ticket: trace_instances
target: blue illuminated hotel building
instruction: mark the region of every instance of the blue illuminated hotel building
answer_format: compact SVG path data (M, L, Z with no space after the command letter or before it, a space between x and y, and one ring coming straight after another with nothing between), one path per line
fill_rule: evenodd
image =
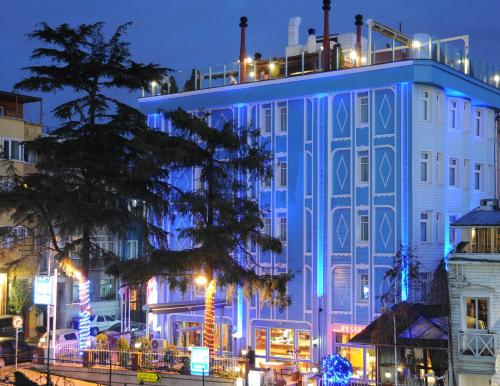
M403 285L398 296L404 301L426 301L428 279L439 262L458 240L448 224L474 208L481 198L496 196L497 164L497 125L500 94L498 79L492 71L480 71L467 56L453 56L439 40L418 42L415 36L405 48L402 44L377 51L371 36L376 23L369 20L369 40L363 39L363 58L354 59L354 34L333 35L330 42L341 42L345 64L342 69L325 72L317 71L304 69L312 47L289 44L286 61L274 64L281 67L278 74L261 71L262 65L249 65L246 83L213 85L203 73L202 89L166 95L150 95L140 99L140 106L154 129L169 130L169 125L157 111L180 108L194 112L205 109L210 112L209 124L220 128L227 121L258 127L274 154L274 180L253 185L250 192L263 209L265 230L282 239L285 246L281 254L254 252L261 271L273 273L291 271L295 276L287 287L293 303L283 312L260 305L257 296L247 301L239 291L233 303L217 310L216 321L224 326L217 339L218 349L237 352L249 346L255 349L258 361L291 361L296 349L304 366L325 354L345 350L354 367L356 377L370 379L375 377L375 351L350 345L347 340L377 317L381 310L380 296L388 287L383 275L391 267L399 244L413 247L422 264L418 289ZM158 302L166 307L153 319L157 335L182 346L201 345L203 313L167 305L202 304L204 292L194 286L185 295L171 290L158 278ZM193 188L196 176L187 171L172 176L174 182L187 189ZM298 73L289 73L294 55L302 61ZM183 248L182 241L172 235L172 248ZM178 219L169 229L181 228L183 219ZM312 53L321 51L317 43Z

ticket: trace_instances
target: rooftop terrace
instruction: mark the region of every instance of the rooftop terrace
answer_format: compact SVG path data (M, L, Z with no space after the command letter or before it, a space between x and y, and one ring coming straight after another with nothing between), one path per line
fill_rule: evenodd
M288 78L320 73L354 69L388 63L405 61L432 60L443 64L493 87L498 89L500 85L500 69L470 56L469 35L446 38L435 38L425 33L414 34L411 38L392 28L370 19L366 20L367 38L361 34L361 26L356 24L357 32L329 35L329 48L323 42L323 36L315 36L315 29L309 29L307 41L303 46L298 42L300 18L290 19L288 31L288 45L285 50L285 55L268 58L264 58L258 52L251 56L244 54L244 44L239 60L225 64L210 66L206 68L195 68L189 71L173 70L168 77L158 82L153 82L148 90L143 90L142 97L147 97L193 91L246 83L264 82L275 79ZM325 46L329 53L329 57L324 55ZM356 23L360 22L360 15L356 15ZM323 63L328 59L327 68Z

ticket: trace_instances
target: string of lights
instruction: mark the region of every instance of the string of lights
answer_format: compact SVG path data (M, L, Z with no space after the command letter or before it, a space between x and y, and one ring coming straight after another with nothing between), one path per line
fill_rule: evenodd
M349 361L338 354L333 355L328 355L322 358L321 362L322 376L324 385L329 386L341 386L348 385L353 373L352 365Z
M215 339L214 304L216 288L216 284L215 280L211 280L209 284L206 289L205 302L205 311L204 332L203 336L204 346L209 348L210 358L213 358L215 354Z

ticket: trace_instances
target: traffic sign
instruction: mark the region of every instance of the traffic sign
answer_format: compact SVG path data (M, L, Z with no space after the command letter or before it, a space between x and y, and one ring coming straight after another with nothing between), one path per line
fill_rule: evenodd
M17 330L21 328L22 328L23 324L23 318L20 316L14 316L12 322L12 326Z
M137 371L137 380L140 381L146 382L155 383L159 382L161 380L161 376L157 373L151 372L143 372L139 371L138 373Z

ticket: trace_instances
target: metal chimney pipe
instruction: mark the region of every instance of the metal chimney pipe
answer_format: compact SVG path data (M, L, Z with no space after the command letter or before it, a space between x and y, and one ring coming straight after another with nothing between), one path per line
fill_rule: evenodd
M240 18L240 22L239 24L241 33L240 48L240 83L245 83L246 81L246 29L248 25L247 22L247 17L243 16Z
M324 21L323 44L323 63L324 71L330 71L330 44L329 37L330 39L329 24L329 12L331 9L331 0L323 0L323 7L322 7L324 15Z
M356 65L359 66L361 65L362 50L361 41L362 30L363 20L363 16L359 14L355 16L356 34L356 54L357 58L356 61Z

